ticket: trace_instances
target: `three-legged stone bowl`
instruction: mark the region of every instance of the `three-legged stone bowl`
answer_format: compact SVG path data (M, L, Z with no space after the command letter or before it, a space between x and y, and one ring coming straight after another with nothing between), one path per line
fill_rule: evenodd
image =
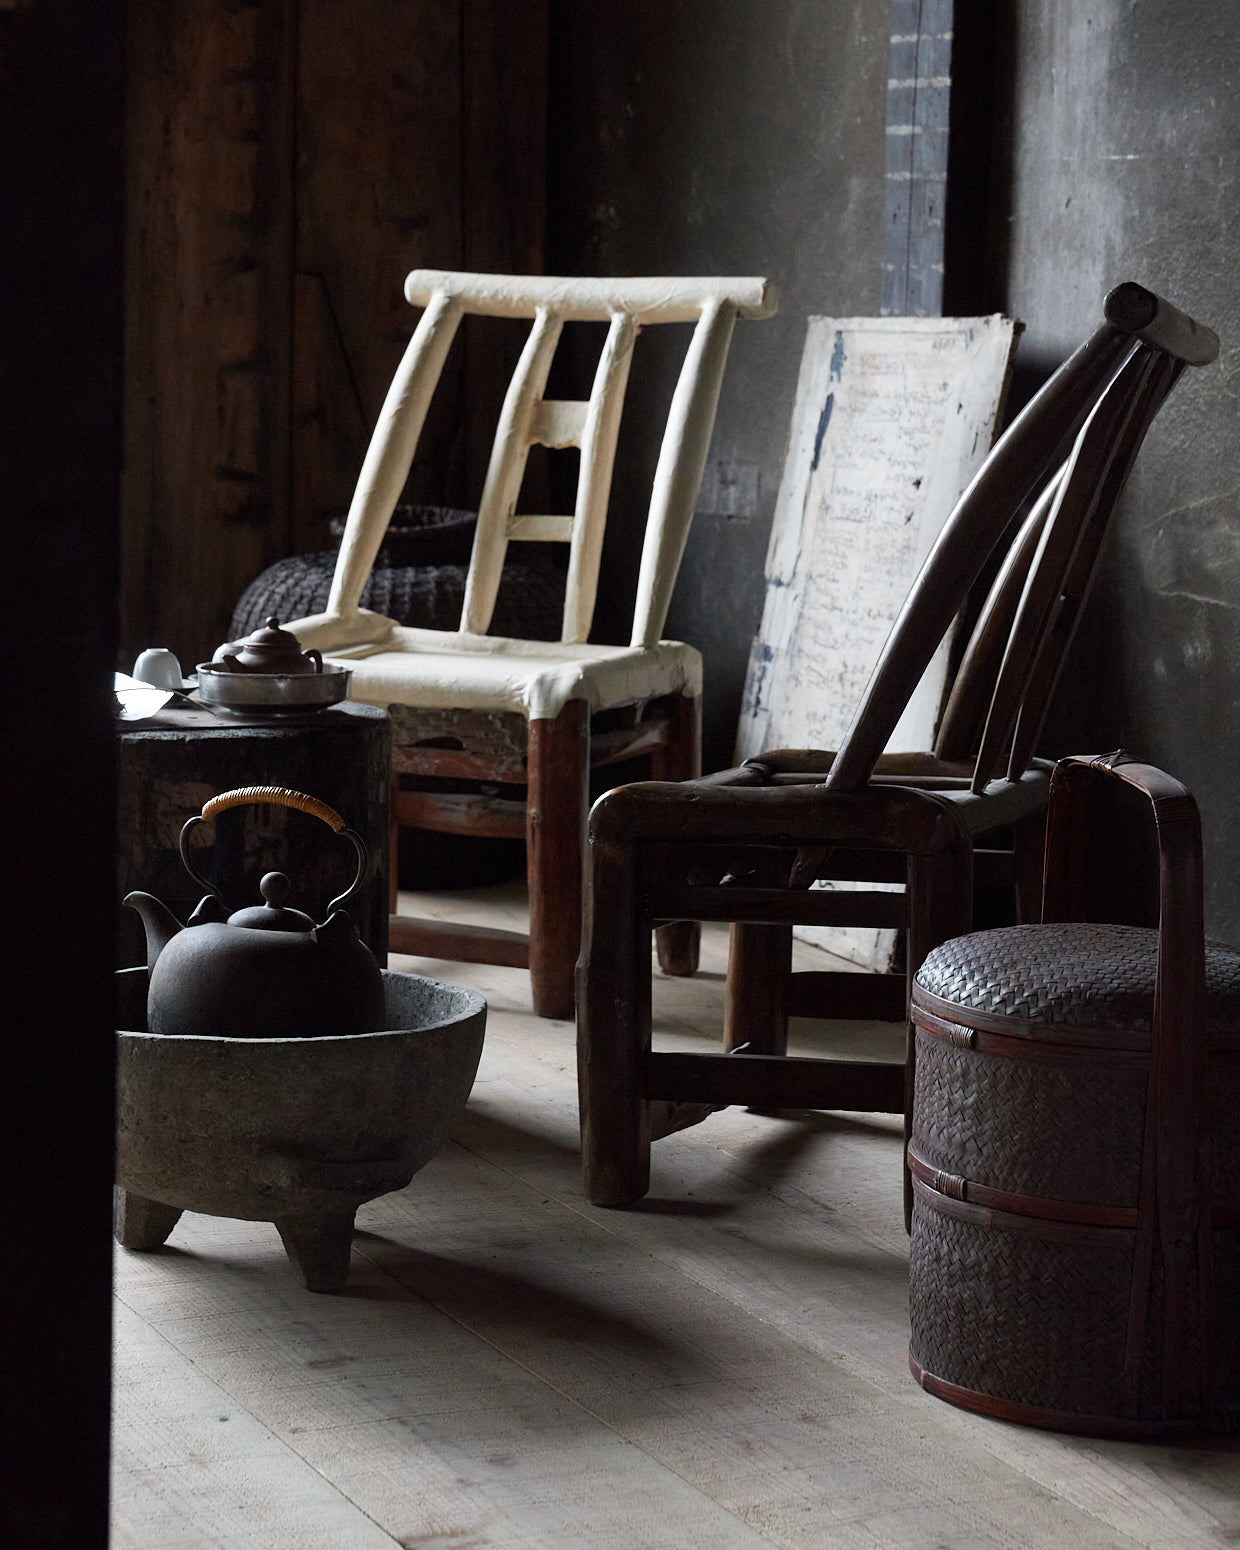
M405 1186L443 1144L471 1089L482 1049L487 1004L476 992L412 974L384 972L387 1030L343 1037L272 1039L155 1036L146 1029L147 971L142 968L118 972L117 1135L115 1235L124 1248L148 1250L161 1246L184 1210L274 1223L292 1264L310 1291L334 1292L346 1284L355 1211L363 1202Z

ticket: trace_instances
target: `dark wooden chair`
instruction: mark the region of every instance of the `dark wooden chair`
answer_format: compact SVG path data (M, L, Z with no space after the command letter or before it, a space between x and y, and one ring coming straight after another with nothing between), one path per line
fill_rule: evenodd
M586 1191L595 1204L620 1205L648 1190L650 1141L729 1104L907 1113L913 1055L898 1063L786 1058L787 1015L902 1019L911 977L932 946L971 929L974 880L1014 885L1021 919L1038 918L1049 766L1033 757L1050 698L1089 587L1111 513L1152 419L1186 364L1206 365L1218 352L1216 335L1146 289L1127 282L1105 298L1105 322L1052 377L1003 436L956 507L909 594L838 753L782 749L706 780L621 786L598 801L590 818L586 918L579 972L579 1087ZM661 1053L651 1049L650 929L677 918L732 922L724 1054ZM932 751L884 753L904 705L991 556L1013 527L1016 532L963 654ZM793 924L889 926L905 930L906 973L790 973ZM905 884L903 892L810 889L817 879Z

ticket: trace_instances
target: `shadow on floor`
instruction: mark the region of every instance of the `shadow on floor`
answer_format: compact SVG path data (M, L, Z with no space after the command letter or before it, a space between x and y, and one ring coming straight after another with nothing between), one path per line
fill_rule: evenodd
M745 1150L742 1176L738 1177L735 1157L728 1153L719 1154L730 1163L727 1179L720 1178L720 1188L729 1192L726 1198L704 1199L689 1197L650 1196L615 1209L658 1215L717 1219L736 1212L760 1195L767 1193L797 1169L812 1150L832 1138L846 1135L886 1138L898 1154L898 1139L883 1120L869 1121L865 1118L811 1110L779 1110L766 1115L777 1128L767 1141ZM458 1124L455 1140L492 1161L542 1155L558 1167L572 1171L558 1185L580 1195L579 1149L551 1136L548 1132L517 1123L492 1111L471 1106ZM654 1164L656 1169L661 1142L653 1143ZM898 1169L898 1156L892 1166Z
M484 1338L511 1337L514 1332L548 1350L557 1345L583 1345L598 1353L607 1351L627 1361L676 1369L677 1381L691 1381L706 1376L689 1351L639 1320L547 1284L545 1280L478 1262L476 1248L469 1257L451 1258L414 1249L371 1233L356 1233L355 1248L402 1287ZM633 1303L619 1282L628 1278L618 1275L614 1282L608 1277L598 1283L620 1302Z

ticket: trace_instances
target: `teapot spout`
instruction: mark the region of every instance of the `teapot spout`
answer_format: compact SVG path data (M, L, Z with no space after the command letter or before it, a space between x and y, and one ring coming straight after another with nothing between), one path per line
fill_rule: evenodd
M135 909L141 916L146 933L147 961L148 972L153 969L159 956L172 937L180 932L182 927L168 908L152 895L141 891L133 891L122 900L125 906Z

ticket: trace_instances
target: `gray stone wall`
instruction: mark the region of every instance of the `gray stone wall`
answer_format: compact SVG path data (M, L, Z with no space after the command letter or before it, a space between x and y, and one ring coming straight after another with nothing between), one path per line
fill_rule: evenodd
M1123 746L1177 773L1199 797L1206 827L1208 928L1223 940L1240 941L1240 827L1234 820L1240 585L1240 442L1235 401L1240 390L1240 111L1240 9L1227 1L997 0L996 141L976 154L994 157L987 290L976 310L1003 309L1025 320L1017 389L1046 374L1097 322L1106 289L1128 277L1157 289L1218 330L1225 348L1216 366L1186 375L1154 428L1136 468L1044 744L1049 754ZM749 643L761 613L763 563L807 314L873 314L879 304L889 0L589 0L561 0L552 10L548 269L574 273L766 273L782 286L783 308L774 321L738 326L700 506L668 627L707 658L706 759L709 768L729 762ZM624 637L659 423L658 412L625 428L598 638ZM646 338L631 390L666 404L685 340Z
M1196 794L1204 815L1207 878L1207 929L1225 941L1240 942L1240 827L1237 823L1237 711L1240 706L1240 286L1240 113L1240 10L1223 0L1178 0L1176 5L1021 0L1004 8L999 91L1009 104L996 171L1001 182L995 260L1000 304L1029 325L1019 350L1026 365L1054 366L1095 324L1106 289L1131 278L1163 294L1218 331L1224 349L1213 367L1186 372L1151 432L1126 493L1047 738L1050 753L1122 747L1175 773Z
M749 647L762 611L763 565L808 314L871 315L878 307L889 0L840 5L814 0L575 0L552 9L548 265L549 272L763 274L781 286L781 313L770 321L737 325L698 513L669 619L668 634L699 646L706 659L705 742L708 768L729 763ZM627 639L638 551L661 423L654 412L625 426L595 636ZM661 410L670 395L688 330L652 330L640 341L629 398L635 408L649 391Z

